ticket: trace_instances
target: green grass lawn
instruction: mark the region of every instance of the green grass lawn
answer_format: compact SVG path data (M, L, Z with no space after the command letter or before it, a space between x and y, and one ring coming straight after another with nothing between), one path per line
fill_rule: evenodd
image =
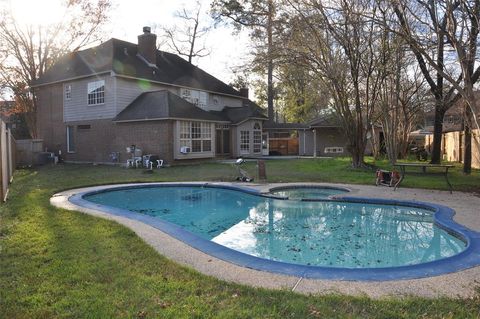
M157 253L128 229L113 222L74 212L54 208L48 203L51 195L61 190L88 185L141 181L186 181L190 180L229 181L235 176L234 167L225 164L208 163L200 165L177 166L146 174L141 170L99 166L63 165L17 171L10 192L9 202L0 206L0 318L42 318L65 317L111 318L115 317L144 318L354 318L480 318L480 297L464 300L442 298L433 300L412 297L401 299L387 298L375 301L365 297L330 296L307 296L289 292L258 289L227 283L198 273L168 260ZM348 159L323 160L267 161L267 173L269 182L291 181L361 183L373 184L374 172L350 170ZM480 186L480 174L478 170L465 178L457 167L451 177L455 189L478 191ZM447 188L442 177L413 177L405 179L405 187ZM247 169L254 172L254 163L249 163ZM387 168L385 161L375 165Z

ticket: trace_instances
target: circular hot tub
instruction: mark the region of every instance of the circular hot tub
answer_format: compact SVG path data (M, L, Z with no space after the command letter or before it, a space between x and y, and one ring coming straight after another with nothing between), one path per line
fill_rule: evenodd
M301 185L296 186L283 186L272 188L270 189L268 194L277 197L282 197L287 198L291 200L314 200L334 198L336 196L345 194L349 192L349 190L345 188L323 186Z

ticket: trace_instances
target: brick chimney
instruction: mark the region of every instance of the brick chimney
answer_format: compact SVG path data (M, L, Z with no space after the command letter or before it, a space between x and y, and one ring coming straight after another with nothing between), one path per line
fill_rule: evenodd
M249 89L247 88L240 88L239 93L240 91L240 94L242 97L249 98Z
M157 36L151 32L151 28L146 26L142 28L144 33L138 36L138 52L147 62L151 64L156 65L156 42Z

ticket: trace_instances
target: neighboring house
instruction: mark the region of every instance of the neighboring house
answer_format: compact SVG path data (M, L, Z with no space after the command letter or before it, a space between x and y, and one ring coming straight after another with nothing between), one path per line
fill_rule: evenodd
M347 145L348 141L338 120L333 114L325 114L316 118L305 124L299 123L272 123L265 123L265 128L269 133L270 139L276 135L285 137L289 134L298 138L298 154L304 156L337 157L346 156L350 156ZM375 132L367 132L367 142L365 154L372 155L373 150L372 143L374 143L373 136L375 136L375 142L381 144L383 140L383 133L380 127L376 127Z
M264 131L268 137L269 151L270 155L290 155L330 157L348 156L350 155L347 148L348 141L344 134L341 126L336 118L331 114L325 114L314 119L305 124L303 123L272 123L268 122L264 123ZM368 142L366 148L365 153L371 155L372 151L371 131L368 135ZM375 134L377 141L381 141L383 136L381 129L376 129Z
M311 136L307 136L308 139L312 141L312 146L311 153L317 156L348 156L349 154L347 150L347 140L343 133L341 126L336 118L330 115L326 115L318 117L310 122L309 125L312 130Z
M446 113L443 120L442 143L442 152L443 160L463 163L465 143L464 134L464 110L463 101L459 101L456 105L452 106ZM472 131L472 168L480 168L480 129L474 127ZM424 141L427 151L431 152L433 140L434 111L426 114L425 118ZM480 103L477 102L475 118L480 119ZM480 92L475 92L477 99L480 99Z
M307 123L264 123L263 130L268 137L269 151L270 155L290 155L331 157L344 156L349 156L348 147L347 148L348 141L337 118L331 114L327 114L318 117ZM365 154L372 155L372 132L369 132L367 145L365 150ZM380 128L374 131L377 142L382 142L383 134Z
M69 54L63 57L32 85L38 97L38 136L44 140L44 146L54 152L61 151L65 160L75 162L111 162L117 153L122 161L132 156L125 151L128 146L134 145L146 154L155 154L167 161L201 158L251 156L261 156L263 122L267 119L261 108L248 99L248 90L238 91L176 55L156 50L156 36L150 32L150 28L145 27L142 35L138 36L138 45L115 39L111 39L96 47Z

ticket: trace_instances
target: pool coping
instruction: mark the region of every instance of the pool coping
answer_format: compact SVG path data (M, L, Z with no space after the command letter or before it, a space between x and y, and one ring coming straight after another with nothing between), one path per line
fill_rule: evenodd
M455 222L452 218L455 212L446 206L418 201L410 201L394 199L376 199L341 195L334 199L322 200L321 201L332 201L365 202L374 204L403 205L425 208L435 211L435 221L442 228L453 231L456 236L466 239L467 243L466 249L460 253L451 257L416 265L396 267L355 269L297 265L268 260L238 252L197 236L173 224L142 214L120 209L100 205L81 199L84 194L104 191L108 189L116 189L142 187L175 186L203 186L224 188L237 190L265 197L265 192L270 187L265 185L249 185L229 183L212 183L196 182L194 183L143 183L127 184L93 187L63 192L52 197L52 203L57 206L63 207L59 197L73 205L68 209L95 211L114 216L134 220L154 228L199 251L215 258L248 270L289 277L289 281L295 277L297 287L300 280L340 281L381 282L414 281L418 278L437 276L444 276L449 273L462 271L480 265L480 233L472 230ZM324 184L298 183L294 185L317 186L329 186ZM343 186L339 187L333 186L333 188L352 189ZM175 256L166 256L171 258L175 260Z

